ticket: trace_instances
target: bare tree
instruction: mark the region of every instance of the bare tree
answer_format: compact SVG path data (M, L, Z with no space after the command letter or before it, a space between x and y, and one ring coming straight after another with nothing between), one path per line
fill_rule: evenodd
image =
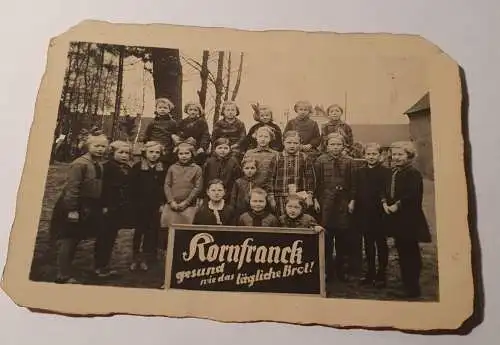
M231 79L231 52L229 52L228 55L227 70L226 83L224 99L226 101L230 100L229 99L229 91Z
M219 51L218 55L217 76L216 74L215 85L216 94L215 101L215 109L214 113L213 122L214 124L218 121L220 114L221 103L223 94L223 77L224 57L224 53L223 51Z
M113 139L118 133L119 120L121 105L122 91L123 73L123 69L125 50L125 46L119 46L119 62L117 82L114 113L113 114L113 123L112 127L111 136Z
M244 57L243 51L240 55L240 61L238 69L236 82L232 93L231 100L234 101L235 101L236 98L240 87L241 81L242 72L243 68L243 55ZM230 90L226 91L229 92L229 91Z
M209 74L208 63L209 55L209 51L205 50L206 51L203 51L201 68L200 70L201 86L199 91L198 92L199 101L203 109L204 109L206 104L207 86Z

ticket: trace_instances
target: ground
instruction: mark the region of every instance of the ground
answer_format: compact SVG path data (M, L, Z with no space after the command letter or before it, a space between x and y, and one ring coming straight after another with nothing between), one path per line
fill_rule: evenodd
M112 259L113 267L118 270L119 275L115 277L106 279L98 278L93 275L93 241L86 241L81 243L74 262L79 278L87 284L129 287L154 288L160 288L163 283L165 267L163 262L158 263L147 272L132 272L128 270L131 258L131 252L132 230L122 229L119 234L114 250ZM43 202L42 211L31 271L30 279L34 281L53 282L56 275L56 265L55 246L50 242L48 230L52 209L64 183L68 164L56 163L50 167ZM429 301L438 301L438 281L434 202L434 185L432 181L424 180L424 203L423 207L433 235L433 242L429 244L422 244L423 266L421 278L422 294L422 300ZM328 286L329 297L386 300L394 299L391 295L400 285L396 251L390 239L390 255L388 273L388 287L380 290L368 287L360 287L356 281L342 284L337 282Z

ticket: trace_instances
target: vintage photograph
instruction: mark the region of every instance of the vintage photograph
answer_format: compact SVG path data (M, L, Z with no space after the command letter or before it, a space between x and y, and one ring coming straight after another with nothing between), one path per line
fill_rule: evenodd
M313 234L321 233L321 242L310 240L312 248L323 243L315 258L306 255L311 271L314 260L324 262L322 275L314 279L325 279L326 298L439 302L439 286L434 179L433 142L431 131L431 95L424 58L386 55L355 55L329 50L306 54L281 49L256 51L203 50L116 45L92 42L72 41L69 46L39 224L30 272L30 281L68 284L163 289L170 269L166 264L169 253L169 230L179 225L205 226L223 229L222 242L246 240L240 229L275 229L276 235L258 235L279 248L282 236L279 231L307 230ZM281 281L293 291L299 283L292 279ZM280 257L281 262L293 262L294 256ZM213 242L213 234L198 239Z

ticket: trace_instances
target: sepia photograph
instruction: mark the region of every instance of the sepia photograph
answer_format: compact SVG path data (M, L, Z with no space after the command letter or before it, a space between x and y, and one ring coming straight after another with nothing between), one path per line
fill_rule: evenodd
M34 282L155 289L174 289L253 292L315 293L326 298L439 302L439 285L433 151L431 93L426 60L417 56L352 55L334 50L299 52L278 49L245 51L123 45L72 40L68 48L57 115L29 279Z

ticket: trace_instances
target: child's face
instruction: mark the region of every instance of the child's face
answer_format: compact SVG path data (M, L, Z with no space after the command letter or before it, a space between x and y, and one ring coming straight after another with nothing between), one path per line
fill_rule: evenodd
M380 160L381 155L379 151L377 149L369 147L366 151L365 154L365 158L368 164L371 165L376 165Z
M289 153L290 154L294 154L298 152L300 145L300 140L299 138L295 136L291 136L286 138L283 143L285 152Z
M231 104L230 104L224 107L224 118L227 120L234 120L237 115L237 109L235 105Z
M309 107L305 106L306 105L302 105L298 104L296 108L297 115L301 118L305 117L309 115L310 111Z
M267 109L260 109L260 121L264 123L268 123L270 122L272 118L271 111Z
M394 165L397 166L403 166L405 165L410 161L408 155L404 149L400 148L392 148L391 151L391 159Z
M250 197L250 207L253 211L258 212L260 212L264 210L266 206L267 201L265 195L257 194L259 193L252 193Z
M333 120L337 121L338 119L339 121L342 114L342 113L341 109L338 107L331 107L328 112L328 117Z
M117 149L116 149L113 156L114 160L120 163L127 163L130 159L130 150L127 148L119 148Z
M339 155L342 151L345 148L341 139L333 138L329 140L328 139L327 150L329 152L330 152L335 155Z
M199 116L200 114L199 110L196 106L192 105L191 105L187 107L186 112L189 118L195 118Z
M101 158L102 158L108 146L108 142L105 140L97 140L90 142L88 145L88 151L92 157Z
M151 163L156 163L159 159L161 155L161 150L160 146L154 146L147 148L147 149L145 153L147 161Z
M285 211L288 216L293 219L299 217L302 211L302 207L298 201L293 200L288 202L287 203L285 207Z
M169 114L171 109L169 105L165 103L158 103L156 106L156 112L161 116L163 116Z
M178 158L180 163L186 163L190 161L192 157L192 155L191 151L187 148L183 147L179 147L178 154Z
M211 201L216 202L220 202L223 198L225 194L225 190L223 185L219 183L215 183L215 184L210 185L207 191L207 195Z
M245 176L249 177L249 178L254 176L255 175L257 170L256 166L254 162L247 162L243 167L243 172L245 175Z
M226 144L220 144L222 145L218 145L215 149L215 153L220 157L223 158L227 156L229 154L230 150L230 146Z
M261 131L257 131L256 136L256 140L259 147L267 147L269 144L271 140L270 134L268 132L264 130L259 130Z

